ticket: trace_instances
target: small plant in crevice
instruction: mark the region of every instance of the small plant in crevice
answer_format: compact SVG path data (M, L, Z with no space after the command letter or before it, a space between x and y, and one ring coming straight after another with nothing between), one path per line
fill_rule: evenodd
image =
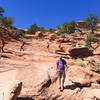
M82 67L86 67L85 66L82 60L81 59L77 61L76 64L77 65Z
M87 36L85 40L85 41L86 45L85 43L86 46L91 47L91 43L94 37L94 34L89 33L88 35L87 33Z

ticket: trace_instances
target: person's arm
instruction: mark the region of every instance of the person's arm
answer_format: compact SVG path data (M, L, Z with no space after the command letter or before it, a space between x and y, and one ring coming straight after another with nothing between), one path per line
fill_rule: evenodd
M58 60L56 63L56 72L58 68Z
M58 63L57 65L58 61L56 64L56 71L58 68Z
M56 72L58 68L57 64L56 63Z
M65 71L67 71L68 67L67 69L67 64L65 60Z
M65 70L66 72L68 68L67 64L66 63L65 67L66 65Z

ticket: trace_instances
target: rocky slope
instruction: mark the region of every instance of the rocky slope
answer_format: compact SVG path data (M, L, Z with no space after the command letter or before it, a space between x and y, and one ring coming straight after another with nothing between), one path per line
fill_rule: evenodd
M100 93L100 74L98 74L94 72L92 72L88 69L79 67L78 65L76 68L76 63L78 59L77 59L70 57L67 51L69 50L67 50L70 46L69 44L65 43L62 44L66 49L67 47L66 52L68 54L63 54L63 55L68 63L68 67L69 67L68 71L66 72L67 76L65 82L65 88L63 92L59 91L58 87L58 83L56 71L56 60L58 59L59 53L57 54L55 54L55 50L57 49L57 45L55 42L51 42L50 44L50 48L51 49L47 50L46 45L46 41L48 41L49 40L42 41L44 40L37 40L33 39L33 36L28 37L28 36L22 40L26 41L25 42L25 48L24 46L25 51L21 51L20 53L20 44L17 40L17 42L8 42L10 43L6 45L4 49L5 51L5 53L0 54L1 55L0 62L0 82L6 82L10 80L10 81L19 80L22 82L22 90L19 97L18 96L17 100L99 100L100 98L98 94ZM87 57L83 58L85 65L87 60L88 61L93 58L97 63L98 60L100 48L98 48L94 53L94 55L92 56Z

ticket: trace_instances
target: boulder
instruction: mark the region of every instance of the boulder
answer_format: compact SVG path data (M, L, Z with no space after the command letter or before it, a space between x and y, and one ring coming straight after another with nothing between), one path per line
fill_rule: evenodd
M38 31L40 32L36 32L34 36L35 39L42 38L44 37L42 36L44 36L42 32Z
M98 74L94 72L88 70L84 68L77 66L72 66L68 68L67 74L70 81L73 81L71 82L78 84L76 85L84 86L88 86L92 84L90 83L99 83L100 81L100 74Z
M66 51L64 47L62 47L60 48L56 50L55 49L55 53L61 52L65 52Z
M49 41L52 41L56 39L56 35L55 37L54 33L53 33L49 35L48 36Z
M100 84L94 83L92 83L91 86L92 89L100 89Z
M81 55L82 56L86 56L93 55L93 50L89 50L88 47L77 47L73 48L70 48L68 51L71 56L77 56Z
M5 83L0 83L0 100L16 100L21 91L22 86L22 82L21 82L17 80L15 81L9 81Z

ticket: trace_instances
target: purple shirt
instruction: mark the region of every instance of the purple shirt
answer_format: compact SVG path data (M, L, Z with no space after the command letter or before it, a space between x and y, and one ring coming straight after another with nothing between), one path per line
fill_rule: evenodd
M59 60L56 62L58 71L60 71L65 70L65 66L63 65L66 65L66 61L62 59L63 60Z

